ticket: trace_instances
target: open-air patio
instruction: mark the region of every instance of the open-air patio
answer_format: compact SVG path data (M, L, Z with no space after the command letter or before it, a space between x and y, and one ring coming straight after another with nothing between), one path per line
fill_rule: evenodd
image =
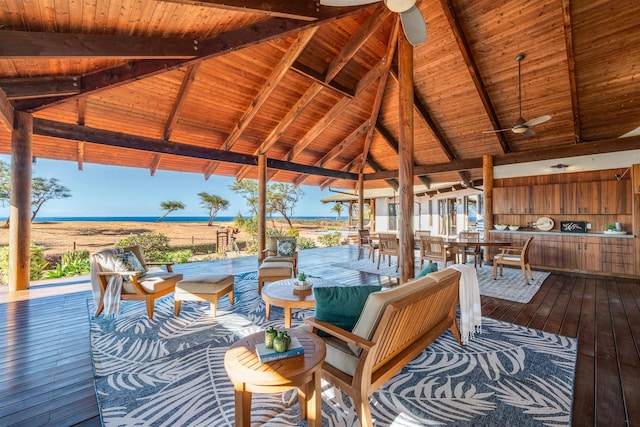
M640 419L636 401L640 393L638 381L638 321L640 317L640 290L636 281L577 274L551 273L529 304L516 303L496 298L482 297L482 312L484 316L578 339L578 352L573 400L572 425L632 425ZM38 283L23 293L1 295L0 312L4 320L0 334L5 342L0 380L0 425L100 425L93 381L94 377L90 354L88 300L92 299L88 278L75 278L56 283ZM336 267L336 260L347 261L357 259L357 245L300 251L300 268L311 275L348 284L378 284L392 287L398 280L384 276ZM257 270L256 257L244 257L234 259L193 263L176 266L176 270L187 276L203 272L238 274Z

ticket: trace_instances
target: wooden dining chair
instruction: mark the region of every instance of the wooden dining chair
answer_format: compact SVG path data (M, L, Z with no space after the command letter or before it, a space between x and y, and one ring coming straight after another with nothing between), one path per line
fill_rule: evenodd
M474 268L477 268L478 264L482 267L482 254L481 247L478 243L478 245L472 246L474 245L461 247L458 254L461 258L463 263L465 263L467 256L474 256ZM461 231L459 235L460 240L474 242L480 242L480 233L471 231Z
M497 268L500 267L500 275L503 276L503 266L506 265L520 266L526 283L530 285L529 275L533 281L533 276L528 257L529 249L532 241L534 237L529 237L522 247L511 246L500 248L500 253L494 256L494 280L497 279ZM529 276L526 274L528 269Z
M431 262L442 262L444 268L450 260L454 264L455 255L448 250L442 237L432 236L424 236L420 238L420 267L422 270L425 259Z
M368 229L358 230L359 236L358 256L358 260L360 259L365 249L369 251L368 258L370 257L373 263L375 260L375 251L378 247L377 243L373 242L372 238Z
M419 240L420 238L420 237L424 236L426 237L431 236L431 231L429 230L416 230L414 236L415 240Z
M377 268L380 269L380 262L384 255L388 256L388 265L391 266L391 256L395 256L397 261L399 244L398 243L398 236L394 233L378 233L379 238L378 259ZM396 263L396 271L398 271L398 261Z

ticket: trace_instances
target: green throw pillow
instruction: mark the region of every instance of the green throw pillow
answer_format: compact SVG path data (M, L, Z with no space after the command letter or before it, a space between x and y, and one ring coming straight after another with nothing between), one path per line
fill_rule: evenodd
M430 263L425 266L416 276L415 278L418 278L423 277L430 273L436 272L438 270L437 263L433 262L435 263Z
M136 271L140 272L137 277L140 278L146 274L146 270L140 261L134 253L130 252L123 252L125 253L113 255L113 259L116 272ZM130 276L125 276L122 278L126 281L130 281Z
M277 240L277 255L284 257L293 257L296 249L296 244L294 240Z
M315 300L315 317L319 320L327 322L348 331L352 331L359 318L365 303L370 293L382 290L380 285L368 285L366 286L337 286L325 287L321 286L313 288ZM327 333L318 333L322 336L327 336Z

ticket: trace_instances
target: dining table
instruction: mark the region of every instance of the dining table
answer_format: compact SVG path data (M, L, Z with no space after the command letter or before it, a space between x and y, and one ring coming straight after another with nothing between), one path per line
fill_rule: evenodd
M465 239L458 237L445 237L444 241L447 246L452 249L462 249L464 252L467 248L474 247L498 247L511 246L513 242L509 241L496 239L482 239L478 240L474 239Z

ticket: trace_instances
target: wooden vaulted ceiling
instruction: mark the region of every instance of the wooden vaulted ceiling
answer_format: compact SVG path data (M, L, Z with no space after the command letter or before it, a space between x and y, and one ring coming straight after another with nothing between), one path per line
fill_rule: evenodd
M0 115L5 125L0 130L0 153L11 153L11 111L29 111L34 117L33 156L75 161L81 169L86 162L174 171L256 178L256 154L267 155L270 179L301 184L352 188L359 173L365 173L366 188L397 185L399 123L396 42L400 23L382 2L350 8L324 7L311 0L284 1L274 0L90 0L79 2L68 0L5 0L0 7ZM640 126L640 5L637 0L605 1L535 0L417 0L428 26L428 42L414 48L414 166L417 184L480 180L482 155L494 155L499 164L639 148L640 137L616 138ZM519 117L517 54L527 54L522 63L522 115L527 119L549 114L553 119L535 127L536 136L527 137L508 132L483 133L490 130L511 127Z

